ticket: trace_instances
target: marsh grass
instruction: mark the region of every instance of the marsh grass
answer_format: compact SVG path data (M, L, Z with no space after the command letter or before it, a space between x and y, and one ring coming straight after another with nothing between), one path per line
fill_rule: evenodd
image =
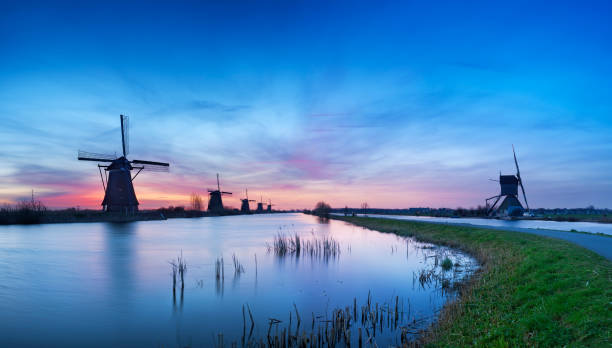
M295 302L287 317L268 318L265 327L264 336L257 336L253 335L255 324L251 310L248 304L242 306L243 327L240 342L233 341L225 342L223 333L217 334L216 347L227 347L283 347L377 347L377 341L382 336L388 339L390 334L397 334L396 342L404 348L414 344L413 338L419 335L424 327L431 321L432 317L419 317L412 313L409 301L405 302L396 296L387 302L380 303L372 301L372 296L369 292L365 303L358 305L356 297L352 300L352 304L344 307L338 307L320 314L312 313L312 317L304 322Z
M413 237L417 240L460 249L474 256L481 263L481 268L458 289L458 300L447 303L436 323L427 330L416 344L430 346L484 346L507 347L532 346L612 346L612 263L601 256L568 242L524 233L470 227L432 224L420 222L385 219L350 217L333 217L341 220L378 231Z
M232 257L233 264L235 273L235 275L239 275L245 272L245 270L243 266L239 261L235 254L233 254Z
M224 266L223 257L219 258L217 258L215 262L215 277L217 281L225 279L224 278Z
M450 270L453 266L453 262L447 257L442 261L441 265L442 269L446 271Z
M187 265L184 259L181 250L181 253L179 257L178 255L176 262L175 260L169 261L170 264L172 269L173 285L173 290L174 292L176 288L177 278L177 274L179 278L180 276L181 284L181 289L184 289L184 276L187 270Z
M266 244L268 252L272 252L278 256L284 256L291 255L296 256L307 255L313 257L321 257L326 259L338 257L341 252L341 247L340 243L330 236L324 236L320 237L313 235L313 237L309 239L303 239L298 235L289 236L282 233L279 233L274 237L273 244Z

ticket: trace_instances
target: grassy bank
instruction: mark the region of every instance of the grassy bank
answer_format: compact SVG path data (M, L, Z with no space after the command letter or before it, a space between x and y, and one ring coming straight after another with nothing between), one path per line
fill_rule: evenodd
M154 210L141 210L134 214L111 213L100 210L89 210L91 209L79 210L74 208L59 210L35 210L27 208L0 208L0 225L27 224L71 223L108 222L124 222L158 220L163 220L177 218L197 218L210 216L243 215L237 210L227 210L220 214L194 210L187 210L181 207L174 208L162 208ZM264 212L268 214L271 212Z
M567 242L528 234L478 228L385 219L350 217L333 217L367 228L413 237L420 240L462 249L476 257L482 263L482 269L460 290L461 298L445 307L437 324L423 335L423 344L434 346L482 346L503 347L526 346L612 346L612 263L599 255Z

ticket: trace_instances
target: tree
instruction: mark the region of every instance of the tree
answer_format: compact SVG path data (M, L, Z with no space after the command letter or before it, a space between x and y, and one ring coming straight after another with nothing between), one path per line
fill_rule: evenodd
M323 201L321 201L316 204L314 209L313 210L313 214L320 216L327 217L329 217L329 215L331 211L331 206Z
M191 205L192 210L199 211L203 210L202 209L202 203L203 201L201 196L195 192L193 192L190 197Z
M363 214L365 215L367 214L367 210L369 207L368 203L366 202L365 202L361 204L361 209L363 210Z

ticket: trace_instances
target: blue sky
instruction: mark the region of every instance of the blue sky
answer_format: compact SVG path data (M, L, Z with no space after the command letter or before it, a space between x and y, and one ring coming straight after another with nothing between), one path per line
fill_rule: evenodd
M336 206L368 204L375 207L446 206L476 206L498 191L497 183L486 180L502 173L514 173L511 144L515 144L530 204L536 207L612 206L612 111L610 3L606 2L513 2L505 4L490 2L234 2L165 4L161 2L104 2L99 4L18 1L0 4L0 137L0 202L11 202L28 195L32 187L49 206L98 206L103 194L95 164L76 161L76 151L120 152L119 113L131 116L131 157L171 162L171 173L142 173L134 183L143 207L187 203L191 191L204 192L219 171L225 188L238 195L246 186L254 196L270 197L281 209L310 207L323 198ZM238 207L237 196L226 201Z

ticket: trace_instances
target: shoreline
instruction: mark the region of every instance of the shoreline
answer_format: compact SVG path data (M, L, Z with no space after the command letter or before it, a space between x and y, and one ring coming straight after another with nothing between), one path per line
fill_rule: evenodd
M423 345L446 346L561 346L568 345L605 346L611 344L612 330L612 318L608 315L612 305L612 263L602 256L569 242L530 234L468 226L446 225L415 221L360 217L336 216L330 218L374 230L415 238L421 241L444 245L464 251L475 257L482 266L459 290L458 298L444 307L436 323L424 332L418 343Z
M212 214L202 211L170 211L148 210L140 211L133 215L124 215L120 213L110 213L99 211L90 210L76 211L63 211L47 211L40 215L32 214L23 217L13 216L9 217L9 222L0 221L0 226L29 225L51 224L72 223L99 223L103 222L120 223L124 223L142 221L160 221L179 218L195 218L242 215L254 215L282 213L281 211L277 211L258 213L253 212L249 213L243 213L229 210L221 214ZM25 221L18 221L21 217Z
M387 215L406 216L418 218L444 218L461 220L464 219L486 219L490 220L513 221L540 221L563 222L583 222L607 224L612 224L612 217L605 217L588 219L569 217L568 218L560 217L550 218L552 217L509 217L505 218L501 217L477 216L450 216L420 215L396 213L368 213L364 215ZM334 214L344 214L341 212L334 212ZM358 216L363 216L363 213L358 213Z

